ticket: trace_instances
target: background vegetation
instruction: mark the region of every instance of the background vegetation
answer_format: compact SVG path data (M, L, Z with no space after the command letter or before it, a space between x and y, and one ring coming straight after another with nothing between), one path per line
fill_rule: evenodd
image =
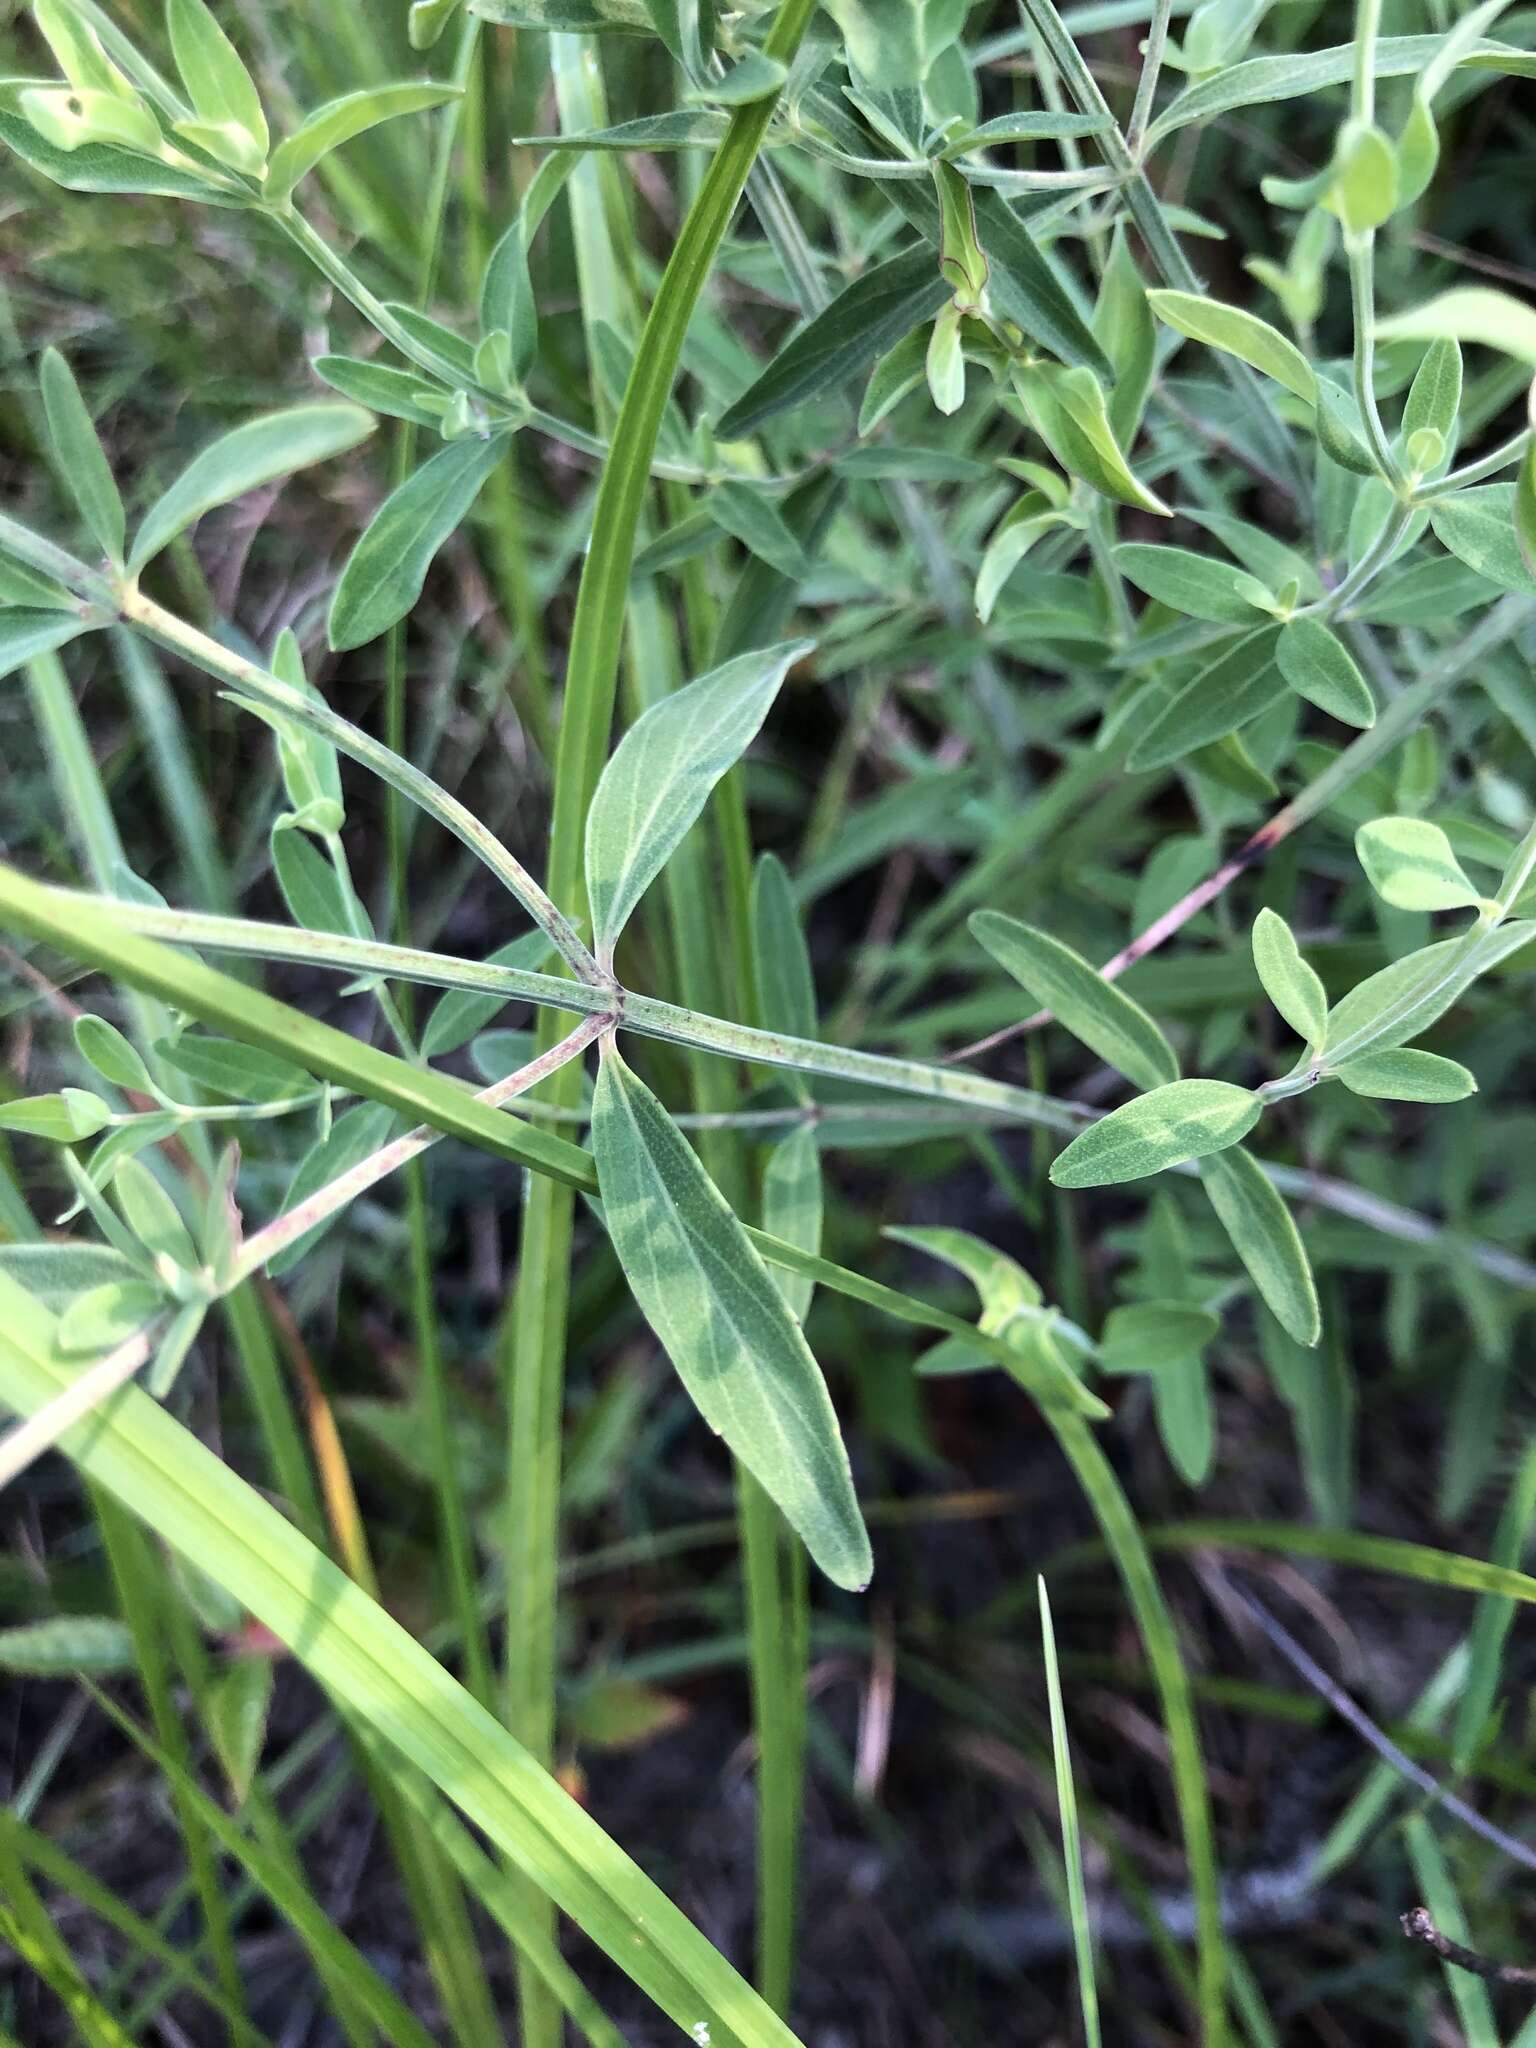
M1536 789L1532 11L1431 0L828 2L737 13L663 0L421 0L412 8L38 0L2 30L0 920L0 1366L6 1801L0 1820L0 2036L22 2042L880 2044L1004 2041L1532 2043L1529 1799L1532 1238L1530 984Z

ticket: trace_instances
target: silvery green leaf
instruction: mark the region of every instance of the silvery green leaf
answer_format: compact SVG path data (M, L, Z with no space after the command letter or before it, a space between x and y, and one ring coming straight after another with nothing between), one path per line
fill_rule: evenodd
M1296 692L1339 720L1366 730L1375 723L1376 709L1371 691L1348 649L1333 631L1319 620L1296 616L1282 625L1276 644L1276 662L1285 680Z
M1285 920L1267 906L1259 911L1251 935L1252 952L1260 981L1276 1010L1309 1047L1320 1044L1326 1030L1327 1004L1325 989L1315 970L1303 959L1296 940Z
M1536 592L1536 572L1520 550L1515 521L1517 485L1492 484L1460 490L1432 504L1429 523L1446 549L1480 576L1499 587L1529 595Z
M487 994L464 990L449 990L440 997L428 1018L420 1046L424 1059L440 1058L458 1049L484 1029L512 998L496 993ZM489 955L487 964L537 971L544 967L552 951L546 934L537 930L520 936Z
M352 448L374 431L373 417L358 407L344 402L320 401L291 407L244 423L222 436L196 456L145 515L133 543L128 566L135 574L175 537L215 507L231 501L265 483Z
M336 588L329 615L328 636L332 649L343 650L362 645L387 631L412 609L420 595L431 560L468 514L484 484L505 453L509 437L502 435L482 439L472 435L446 443L384 500L356 544Z
M613 1051L602 1062L593 1106L592 1141L608 1232L637 1302L704 1418L776 1502L821 1569L838 1585L860 1590L872 1575L871 1553L832 1403L801 1331L755 1247L659 1101Z
M0 1670L37 1677L109 1676L134 1670L138 1661L129 1625L113 1617L71 1614L0 1629Z
M815 644L798 640L738 656L652 706L627 731L603 771L587 816L585 840L586 878L597 950L605 961L634 908L699 815L716 783L738 760L757 733L791 665Z
M1279 628L1270 624L1227 644L1173 696L1134 742L1127 757L1127 766L1135 772L1165 766L1242 727L1270 707L1283 692L1276 669L1275 651Z
M124 1220L138 1243L157 1259L166 1258L183 1271L194 1271L200 1263L193 1241L174 1201L144 1163L136 1157L121 1162L111 1184Z
M136 1277L103 1283L72 1300L61 1315L58 1331L59 1347L71 1356L92 1357L106 1353L143 1329L166 1306L163 1291L148 1281Z
M1178 1078L1178 1061L1164 1033L1144 1009L1064 942L1027 924L994 911L980 911L970 919L970 929L980 944L1017 980L1031 998L1092 1051L1142 1089L1155 1089Z
M85 1012L76 1018L73 1029L75 1044L82 1056L105 1079L116 1086L145 1094L154 1093L148 1070L138 1052L118 1029L100 1017Z
M84 522L101 551L116 564L124 559L125 517L122 500L92 420L67 361L54 347L44 351L40 371L40 386L58 473L73 497Z
M1180 290L1149 290L1148 299L1156 316L1185 336L1243 360L1311 404L1316 402L1317 386L1316 374L1299 349L1269 323L1240 308Z
M284 1215L321 1187L349 1171L388 1141L397 1120L387 1105L367 1101L353 1106L338 1116L328 1132L308 1149L295 1172L279 1212ZM304 1258L319 1239L340 1220L344 1212L337 1210L277 1255L267 1265L270 1276L276 1279Z
M167 26L177 66L199 121L216 126L231 125L249 138L258 164L265 153L269 137L260 95L246 67L204 0L167 0Z
M820 1153L812 1127L807 1123L795 1127L767 1150L762 1172L762 1225L769 1234L814 1254L820 1254L823 1222L823 1189ZM792 1313L803 1326L813 1298L814 1281L809 1277L775 1267L772 1276Z
M1194 1079L1170 1082L1121 1106L1081 1132L1053 1162L1049 1176L1057 1187L1080 1188L1119 1183L1146 1177L1170 1166L1209 1155L1239 1142L1260 1118L1262 1103L1250 1090L1216 1080Z
M393 118L437 106L459 96L459 87L428 81L408 81L355 91L333 100L310 112L291 136L280 142L271 154L264 183L264 197L277 203L288 198L297 184L327 155L363 132Z
M94 1135L106 1126L112 1116L107 1104L93 1094L77 1088L69 1088L60 1092L27 1098L16 1098L0 1104L0 1130L22 1133L58 1143L69 1144Z
M1268 1308L1295 1341L1308 1347L1317 1343L1321 1328L1320 1308L1308 1257L1290 1210L1258 1164L1240 1145L1203 1160L1200 1175L1211 1205Z
M1333 1068L1337 1078L1354 1093L1369 1098L1432 1103L1457 1102L1476 1092L1475 1077L1458 1062L1421 1050L1402 1048L1364 1053Z
M1178 547L1126 542L1114 550L1115 564L1136 588L1173 610L1192 618L1232 624L1254 624L1255 607L1239 590L1237 580L1241 572L1231 564Z
M74 610L24 607L0 610L0 678L38 656L66 645L90 629Z
M1378 819L1358 829L1355 841L1357 854L1373 888L1390 905L1405 910L1436 911L1478 906L1482 897L1462 868L1443 829L1422 818L1397 816Z
M174 1041L164 1041L155 1048L164 1062L212 1093L233 1099L255 1102L276 1102L313 1090L313 1081L302 1069L264 1050L232 1040L200 1033L189 1033Z

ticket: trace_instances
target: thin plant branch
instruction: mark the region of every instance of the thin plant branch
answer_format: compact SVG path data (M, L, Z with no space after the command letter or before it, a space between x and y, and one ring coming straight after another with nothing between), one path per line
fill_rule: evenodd
M1445 1962L1495 1984L1519 1987L1536 1994L1536 1967L1498 1963L1477 1953L1440 1931L1427 1907L1415 1906L1401 1916L1400 1923L1404 1934L1411 1942L1428 1947Z

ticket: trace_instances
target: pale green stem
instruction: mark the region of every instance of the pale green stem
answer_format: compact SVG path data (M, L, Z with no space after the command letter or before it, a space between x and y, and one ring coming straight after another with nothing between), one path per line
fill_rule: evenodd
M1143 52L1142 66L1126 140L1130 155L1139 162L1142 157L1146 134L1150 122L1167 41L1171 11L1171 0L1156 0Z
M525 908L578 975L594 985L603 982L599 968L570 922L515 858L472 812L424 773L317 700L294 689L267 670L228 649L146 597L136 588L124 587L119 599L120 617L239 692L271 706L318 733L419 805L480 858Z
M1517 462L1523 457L1532 437L1532 428L1524 427L1486 455L1448 473L1438 480L1421 484L1413 492L1413 501L1419 505L1432 503L1465 487L1480 482Z
M1406 492L1406 482L1383 425L1374 389L1375 311L1374 302L1374 231L1365 231L1348 237L1347 250L1353 313L1353 373L1356 399L1373 461L1382 476L1400 497Z

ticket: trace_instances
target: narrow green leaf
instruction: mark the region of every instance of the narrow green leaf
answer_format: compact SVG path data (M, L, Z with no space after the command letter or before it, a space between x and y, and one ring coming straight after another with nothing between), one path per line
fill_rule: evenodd
M726 480L709 494L705 506L716 525L792 583L800 583L810 568L792 532L764 493L742 483Z
M369 410L404 419L431 428L440 424L448 403L448 394L419 376L381 364L329 353L311 359L311 367L319 377L346 398Z
M1138 1087L1150 1091L1178 1078L1178 1061L1164 1033L1144 1009L1067 944L1034 927L994 911L980 911L970 919L970 930L979 943L1017 980L1034 1002L1053 1013L1054 1019Z
M139 1243L157 1259L166 1258L183 1271L194 1271L200 1263L194 1244L176 1204L141 1159L133 1158L122 1161L113 1179L112 1188L125 1222Z
M107 1283L75 1298L63 1311L58 1326L59 1349L68 1356L93 1357L105 1353L146 1327L167 1306L164 1292L152 1282L137 1277Z
M346 888L335 868L302 831L275 825L269 837L273 869L293 921L308 930L344 933L372 930L354 893Z
M768 1234L814 1255L821 1251L824 1201L820 1154L812 1127L807 1123L795 1128L768 1149L762 1170L762 1223ZM815 1291L812 1277L779 1269L771 1276L798 1323L804 1324Z
M947 418L957 412L964 403L966 386L966 371L961 332L961 313L953 302L940 308L931 330L925 363L925 373L930 395L936 410Z
M1266 1305L1290 1337L1303 1346L1315 1346L1321 1333L1321 1313L1309 1259L1290 1211L1261 1168L1240 1145L1204 1160L1200 1176L1211 1205Z
M642 150L650 152L711 147L723 139L726 117L710 108L694 107L633 119L605 128L515 137L516 147L624 153Z
M1487 286L1460 286L1445 292L1417 308L1381 319L1376 331L1379 340L1410 339L1478 344L1511 356L1536 368L1536 309L1512 295Z
M273 149L263 187L265 198L276 203L287 199L295 187L323 158L358 135L390 119L435 107L459 96L458 86L430 81L408 81L360 90L332 100L307 114L297 129Z
M55 609L15 608L0 610L0 679L36 657L58 649L91 629L75 612Z
M763 853L756 864L753 883L752 917L760 1015L765 1028L791 1036L814 1039L817 1034L817 1003L813 971L793 886L783 862L773 853Z
M536 357L538 344L538 313L527 260L527 231L521 215L515 217L498 241L488 259L480 294L479 309L482 332L488 335L500 331L508 335L512 372L520 380L527 377Z
M451 989L439 998L427 1021L421 1041L423 1059L440 1058L460 1048L480 1032L507 1006L508 998L497 994L486 995ZM524 934L487 956L489 964L540 971L547 963L552 949L544 932L536 931Z
M1230 644L1175 694L1132 745L1126 764L1133 772L1163 767L1243 726L1269 708L1278 695L1275 652L1279 629L1266 625Z
M237 1805L243 1804L251 1789L264 1745L274 1677L273 1660L266 1655L237 1655L213 1678L203 1705L207 1732L227 1777Z
M1023 109L987 121L946 142L943 151L945 157L954 157L973 151L1012 143L1081 138L1102 133L1111 125L1106 117L1035 109Z
M134 540L128 567L136 574L175 537L215 507L235 499L265 483L348 450L372 433L375 423L369 414L350 404L322 401L293 407L252 420L222 436L196 457L148 511Z
M110 1676L136 1669L137 1662L132 1635L126 1624L116 1618L81 1614L62 1616L0 1630L0 1669L20 1675L41 1677Z
M1522 561L1532 580L1536 583L1536 439L1532 439L1522 458L1518 472L1512 511L1514 531Z
M329 1131L309 1147L296 1168L278 1213L284 1215L329 1182L343 1175L388 1142L396 1126L396 1118L387 1104L365 1101L349 1108L336 1118ZM341 1220L342 1211L335 1212L271 1259L266 1270L274 1280L299 1263L322 1237Z
M1355 838L1356 852L1372 886L1385 902L1404 910L1433 911L1477 906L1482 898L1461 867L1443 830L1425 819L1397 816L1378 819L1359 828Z
M1442 336L1432 341L1420 363L1404 406L1402 432L1405 439L1422 430L1434 430L1448 445L1457 423L1463 387L1463 366L1461 350L1454 337Z
M407 614L419 598L429 566L443 544L467 516L485 482L501 460L508 444L506 436L466 437L446 444L384 500L355 546L335 590L328 619L328 641L336 651L359 646L378 637Z
M1355 1094L1369 1098L1431 1103L1458 1102L1477 1091L1475 1077L1460 1063L1422 1050L1398 1049L1363 1053L1331 1070Z
M1064 467L1112 501L1163 516L1172 516L1167 505L1138 480L1112 432L1104 392L1093 372L1082 365L1069 368L1043 361L1013 371L1015 385L1038 432Z
M1253 958L1262 986L1276 1010L1308 1046L1319 1046L1325 1033L1327 1014L1326 990L1315 970L1304 960L1287 922L1269 907L1258 912L1251 935Z
M470 13L497 25L529 28L550 33L580 34L610 32L656 36L654 20L643 0L470 0Z
M1113 1374L1152 1374L1202 1352L1220 1328L1219 1319L1207 1309L1177 1301L1153 1301L1116 1307L1108 1315L1098 1345L1099 1368Z
M204 0L167 0L167 25L177 66L199 119L212 125L233 124L252 140L258 162L266 154L269 133L259 93L246 67Z
M586 877L598 957L611 961L613 946L638 901L701 812L712 789L754 739L789 670L815 643L799 641L741 655L654 704L628 729L601 775L585 825Z
M155 1049L162 1060L209 1091L232 1099L256 1102L273 1102L311 1091L314 1084L302 1069L269 1053L233 1040L189 1032L175 1041L161 1041Z
M148 1071L141 1057L122 1032L102 1018L86 1013L77 1017L72 1028L77 1050L104 1079L121 1088L146 1094L154 1093Z
M741 438L780 412L847 383L871 361L893 347L914 328L932 319L951 296L949 286L940 274L934 249L924 246L879 264L859 277L777 351L771 363L745 393L726 409L716 425L723 439Z
M1491 584L1528 595L1536 593L1536 570L1521 551L1516 529L1516 485L1492 484L1462 490L1431 505L1430 525L1446 549Z
M1054 1628L1044 1576L1036 1578L1045 1661L1054 1771L1067 1884L1069 1918L1073 1935L1080 2006L1083 2018L1086 2048L1100 2048L1101 2035L1094 1965L1092 1929L1089 1916L1077 1806Z
M1482 934L1472 947L1465 936L1445 940L1396 960L1352 989L1331 1009L1324 1055L1383 1050L1402 1044L1423 1032L1450 1008L1475 978L1536 939L1536 922L1508 920L1491 933Z
M612 1050L602 1062L593 1106L592 1141L609 1234L636 1299L705 1419L775 1501L822 1570L838 1585L860 1590L871 1577L872 1561L834 1411L815 1360L760 1256L661 1104Z
M1330 628L1315 618L1295 617L1282 624L1274 653L1281 675L1297 693L1342 722L1366 730L1375 723L1376 707L1370 688L1346 646Z
M1309 403L1317 403L1317 378L1302 351L1268 323L1242 309L1182 291L1163 289L1149 291L1148 298L1155 315L1179 332L1216 350L1235 355Z
M154 194L193 199L213 205L242 205L242 197L221 190L191 169L174 166L112 144L80 140L66 147L8 108L0 105L0 140L34 169L64 189L87 192Z
M106 1103L88 1091L72 1088L57 1093L0 1102L0 1129L38 1137L53 1142L68 1144L94 1135L106 1127L112 1115Z
M67 361L55 348L48 348L41 359L40 384L58 474L73 497L85 525L104 554L115 564L123 563L126 519L121 498L92 420Z
M1080 1133L1053 1162L1049 1174L1054 1184L1068 1189L1119 1183L1146 1177L1173 1165L1212 1154L1236 1144L1258 1121L1263 1105L1251 1091L1221 1081L1194 1079L1170 1082L1118 1108Z
M1255 606L1240 592L1237 581L1242 572L1231 564L1178 547L1126 542L1114 550L1115 563L1130 582L1149 597L1188 617L1221 623L1254 624Z

